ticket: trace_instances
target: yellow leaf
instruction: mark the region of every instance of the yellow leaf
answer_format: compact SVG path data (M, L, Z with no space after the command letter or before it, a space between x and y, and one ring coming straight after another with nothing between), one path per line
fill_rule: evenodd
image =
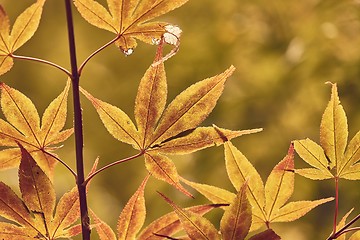
M227 171L229 178L237 191L239 191L242 185L247 181L248 197L247 195L249 201L253 207L252 211L253 215L253 221L257 219L265 219L264 210L265 202L264 185L262 180L258 172L245 156L229 141L224 144L225 149L225 162Z
M10 53L9 39L10 35L10 23L9 18L4 9L0 4L0 56L5 56L9 53ZM0 63L2 62L1 60ZM0 65L1 67L1 63Z
M342 160L338 170L339 176L348 179L355 179L355 174L356 176L357 174L356 179L360 179L360 171L354 169L359 169L358 164L354 164L360 160L360 130L353 138L350 142L348 146L343 159Z
M145 165L148 171L155 177L172 185L185 194L191 197L192 197L191 193L190 193L180 184L179 177L177 170L175 165L170 159L163 155L154 153L148 154L146 152L145 157Z
M240 240L245 239L250 229L252 216L251 206L246 196L247 184L245 182L231 204L226 209L220 223L220 228L222 235L223 240Z
M144 192L145 186L149 177L149 174L143 181L137 190L132 197L131 197L122 211L119 218L117 226L118 234L118 240L135 239L136 235L140 230L144 223L145 219L146 212L145 203Z
M265 186L265 211L268 215L268 218L271 219L272 214L276 214L276 210L283 206L291 196L293 192L294 188L294 149L292 144L289 149L288 153L285 158L281 161L274 167L267 180Z
M273 222L288 222L296 220L303 216L317 206L330 201L335 200L333 199L335 198L331 197L330 198L326 198L318 200L310 201L301 201L291 202L278 209L278 211L274 211L274 213L271 217L270 221Z
M97 111L102 121L110 134L120 141L133 145L136 149L140 147L138 133L133 123L129 117L120 109L108 103L102 101L94 97L89 93L82 88L81 91L91 102Z
M155 131L153 141L156 144L187 130L197 127L209 114L215 106L218 99L222 93L224 86L224 84L228 77L234 72L235 68L232 66L223 73L211 78L206 79L191 86L176 97L169 105L166 109Z
M18 16L14 24L10 35L11 53L15 51L31 38L36 31L38 27L41 17L44 1L38 1L26 9L23 13Z
M99 28L100 28L116 33L118 33L117 27L115 27L116 23L114 22L112 17L104 7L97 2L93 0L75 0L74 3L78 10L81 14L84 19L85 19L91 24Z
M178 206L172 201L164 195L160 193L160 194L173 208L177 214L181 222L184 229L190 238L200 240L200 239L213 240L220 240L220 237L217 230L216 229L209 220L197 214L181 208Z
M190 153L206 148L213 146L218 146L231 139L237 137L248 134L256 133L263 129L256 129L246 130L234 131L213 126L214 127L198 127L192 130L186 131L176 136L172 139L167 140L160 144L156 145L155 149L159 152L166 154L186 154Z
M21 143L22 146L29 151L32 156L43 170L51 177L54 166L57 160L53 158L52 149L53 145L64 141L73 133L73 129L61 131L66 121L67 103L67 94L69 90L69 82L67 82L64 90L60 94L49 106L45 111L42 121L42 125L40 128L40 118L36 108L30 99L20 92L8 86L4 83L0 83L1 93L1 105L4 115L8 122L0 120L0 145L7 147L17 147L17 143ZM10 159L16 156L15 150L7 152ZM16 166L19 162L21 158L16 158L12 166ZM12 165L0 163L0 166L9 167ZM2 151L3 159L5 152Z
M141 147L144 149L150 145L155 127L165 107L166 102L167 90L167 85L165 73L164 65L163 63L154 67L150 66L146 72L141 80L138 90L135 102L135 108L134 113L139 133L141 137Z
M10 56L6 55L3 55L2 50L0 50L0 75L1 75L7 72L12 68L13 64L13 60Z
M326 108L322 117L320 128L320 143L329 159L330 159L331 167L336 166L340 166L340 162L343 157L344 152L346 147L348 135L348 130L347 119L343 108L338 97L337 88L336 84L332 84L332 91L331 98Z
M171 212L157 219L151 223L142 231L138 237L139 240L160 239L156 236L170 236L177 233L182 229L180 221L176 212ZM203 205L185 208L185 210L201 215L201 216L213 209L222 206L221 204L211 204L209 205Z
M329 163L325 155L324 151L318 144L307 138L308 139L302 140L294 141L294 146L296 151L303 160L312 166L320 170L324 176L325 177L333 177L333 176L329 169L330 168Z
M224 189L219 188L214 186L203 184L192 182L183 178L179 179L186 184L190 186L196 190L212 202L216 204L224 203L229 204L233 202L236 196L235 194Z
M314 180L322 180L329 179L333 178L333 176L329 174L324 174L324 171L314 168L305 168L301 169L295 169L295 173L296 173L304 177Z
M55 210L56 200L55 191L49 178L35 161L28 151L19 144L22 155L19 170L19 184L23 200L18 197L10 188L1 182L0 187L1 194L0 199L0 216L17 224L8 224L0 221L0 237L4 239L32 239L37 238L46 239L69 238L81 232L75 231L76 227L71 225L79 219L79 206L73 203L78 203L78 195L77 188L73 188L71 192L64 195L60 200L56 210L55 216L53 216Z
M113 0L107 0L107 3L109 11L97 2L93 0L74 0L75 5L82 16L86 20L91 24L97 27L107 30L116 34L118 38L116 45L122 49L127 54L131 53L133 48L135 48L137 44L135 38L136 38L147 43L152 43L154 39L160 39L167 31L165 27L168 23L156 22L147 22L154 18L160 16L181 6L189 0L179 0L175 1L171 0L147 0L143 1L137 0L121 0L117 1Z

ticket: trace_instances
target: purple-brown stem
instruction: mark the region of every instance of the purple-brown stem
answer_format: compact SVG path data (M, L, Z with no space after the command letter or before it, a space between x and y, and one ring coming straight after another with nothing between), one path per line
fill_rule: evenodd
M77 185L79 194L80 210L82 233L82 240L90 240L90 221L88 212L86 192L86 187L84 183L84 172L83 149L83 134L82 115L80 99L79 82L80 78L78 72L76 56L76 52L73 21L72 17L71 0L65 0L66 14L68 32L69 44L70 57L71 65L71 75L73 95L74 117L74 126L75 142L76 158L77 180Z

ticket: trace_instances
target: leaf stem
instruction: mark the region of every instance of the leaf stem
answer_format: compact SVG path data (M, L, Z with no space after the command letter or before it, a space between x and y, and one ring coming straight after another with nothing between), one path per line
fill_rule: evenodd
M339 179L336 175L335 180L335 211L334 216L333 231L333 235L335 235L336 234L337 220L339 205Z
M351 231L355 231L360 229L360 227L349 228L350 226L360 219L360 214L359 214L349 222L343 227L335 233L333 234L332 235L332 236L328 238L328 240L335 239L336 239L341 235L347 232Z
M99 48L86 58L85 60L80 66L78 70L78 75L80 76L82 72L83 69L90 59L100 52L101 51L103 50L112 44L116 41L122 36L119 35L117 36L113 39L104 45Z
M9 55L9 56L15 59L26 60L37 62L49 65L58 69L62 71L67 75L70 77L72 76L70 72L66 69L59 65L54 63L53 62L38 58L33 57L23 56L12 54Z
M105 170L111 167L134 159L141 156L146 152L144 151L142 151L137 154L120 160L113 162L105 166L91 174L90 174L84 182L83 184L86 186L91 179L96 175Z
M74 175L75 179L77 179L77 175L75 171L65 162L55 155L49 152L45 151L42 151L46 154L54 158L58 161L64 166Z
M76 157L77 179L77 185L79 194L80 210L82 233L82 240L90 240L90 221L88 212L86 192L86 186L83 184L85 179L84 174L83 147L83 136L82 115L80 99L79 83L80 79L77 68L76 52L74 30L71 5L72 0L65 0L66 15L67 23L70 56L71 66L71 75L73 95L74 115L74 123L75 143Z

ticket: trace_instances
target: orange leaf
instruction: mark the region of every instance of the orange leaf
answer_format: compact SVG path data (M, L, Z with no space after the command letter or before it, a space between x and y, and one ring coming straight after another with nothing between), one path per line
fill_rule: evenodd
M226 209L220 223L220 229L224 240L240 240L245 239L250 229L252 216L251 207L246 195L247 183L244 183L234 200Z
M175 1L169 0L148 0L144 1L136 0L122 0L118 1L112 0L108 0L107 3L109 11L97 2L93 0L74 0L75 5L82 16L86 21L95 26L109 31L115 33L118 37L116 44L119 47L127 54L131 54L133 48L135 48L137 44L135 38L142 41L150 44L159 39L166 33L168 32L166 27L169 24L158 22L147 22L154 18L160 16L181 6L189 0L179 0Z
M0 187L1 194L0 201L0 216L10 220L18 224L0 223L0 237L3 239L27 239L42 238L47 239L68 238L80 233L76 226L71 226L79 217L79 206L74 206L73 202L78 202L78 195L76 187L71 193L65 194L60 200L54 217L53 214L55 209L56 199L54 188L50 180L35 161L28 151L19 144L22 155L19 171L19 180L20 190L22 194L23 201L7 186L1 182Z
M160 193L159 193L173 208L177 214L184 229L188 235L191 239L202 239L213 240L220 239L218 232L214 226L205 218L197 214L181 208L179 207L172 201L164 195Z
M96 215L92 210L90 210L94 223L95 224L93 224L99 236L100 240L116 240L116 236L112 229L111 229L109 225L108 225L97 216Z
M7 147L17 147L17 142L21 144L32 155L43 170L51 177L53 168L57 160L52 157L52 145L65 141L72 133L72 129L61 131L66 121L67 103L67 98L70 85L69 80L64 89L55 100L53 100L45 111L42 121L42 126L40 126L40 118L35 106L30 99L20 92L8 86L4 83L0 83L1 93L1 105L4 115L8 122L0 120L0 145ZM13 159L13 164L5 163L1 163L0 166L9 167L16 167L20 161L20 149L18 155L16 154L16 150L12 149L11 151L1 152L2 157L0 159L6 159L5 154L12 154L8 157ZM19 158L13 158L16 156L19 156Z
M20 145L19 146L22 154L22 158L21 163L19 169L19 179L20 191L21 191L23 200L30 211L42 214L46 222L50 222L52 219L53 210L54 210L56 202L55 190L49 178L40 168L36 163L30 154Z
M157 219L151 223L142 231L138 237L139 240L143 240L160 239L154 235L161 236L170 236L179 232L182 228L180 221L176 212L171 212ZM222 204L211 204L209 205L203 205L186 208L184 210L191 212L201 215L201 216L213 209L218 207L225 206Z
M118 240L134 239L140 230L144 223L145 219L146 212L145 203L144 192L145 186L149 177L149 174L143 181L137 190L132 197L131 197L122 211L119 218L117 226L118 234Z

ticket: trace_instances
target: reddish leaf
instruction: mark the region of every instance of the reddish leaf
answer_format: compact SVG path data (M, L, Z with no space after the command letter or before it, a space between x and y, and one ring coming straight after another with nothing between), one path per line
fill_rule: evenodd
M280 236L278 236L272 229L268 229L264 231L255 235L248 240L281 240Z
M78 194L75 187L70 193L66 194L60 199L55 216L53 216L56 198L52 183L45 173L40 168L26 149L19 145L22 155L19 171L19 182L23 200L20 199L9 187L2 183L0 185L0 189L2 193L0 199L0 216L10 220L18 224L0 223L0 237L4 239L27 239L42 238L47 239L68 238L80 233L77 226L71 226L79 217L79 207L72 204L78 201Z
M249 202L246 197L247 183L245 183L240 190L232 203L227 207L223 216L220 223L220 228L222 235L223 240L240 240L245 239L250 229L252 216L251 207Z

